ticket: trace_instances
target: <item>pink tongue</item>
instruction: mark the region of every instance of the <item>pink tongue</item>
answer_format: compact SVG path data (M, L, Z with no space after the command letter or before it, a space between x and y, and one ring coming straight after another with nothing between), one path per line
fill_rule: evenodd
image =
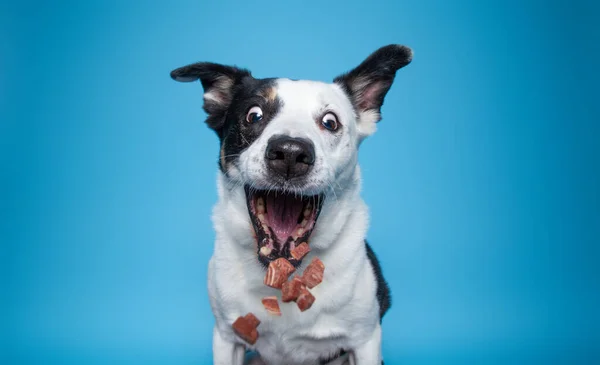
M303 204L301 199L297 199L292 195L288 195L288 194L275 196L273 193L266 196L266 205L269 225L274 232L280 244L284 244L288 237L292 235L294 229L297 225L297 223L303 208Z

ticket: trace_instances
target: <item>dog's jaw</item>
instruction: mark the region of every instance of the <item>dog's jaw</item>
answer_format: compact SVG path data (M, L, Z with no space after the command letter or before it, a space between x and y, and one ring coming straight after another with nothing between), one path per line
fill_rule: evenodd
M325 198L323 194L307 196L275 190L266 191L260 190L254 190L246 185L245 190L247 207L257 246L257 256L260 263L265 266L277 258L284 257L297 268L303 260L292 257L291 252L296 246L303 242L308 242L317 222Z

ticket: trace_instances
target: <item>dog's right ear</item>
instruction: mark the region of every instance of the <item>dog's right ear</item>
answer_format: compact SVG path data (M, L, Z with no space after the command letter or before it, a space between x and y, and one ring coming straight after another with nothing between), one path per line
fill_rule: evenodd
M395 78L396 72L401 68L409 64L412 59L412 50L405 46L392 44L378 49L367 58L358 66L349 72L335 78L334 82L340 86L350 97L359 115L359 132L362 138L371 134L375 131L377 122L381 119L381 108L383 104L385 96L389 90Z
M251 77L251 73L247 70L235 67L212 63L200 62L181 67L173 70L170 74L173 79L180 82L191 82L200 80L204 90L204 101L203 108L208 115L206 122L210 127L219 133L223 126L226 113L233 99L233 94L235 90L235 86L239 84L244 77Z

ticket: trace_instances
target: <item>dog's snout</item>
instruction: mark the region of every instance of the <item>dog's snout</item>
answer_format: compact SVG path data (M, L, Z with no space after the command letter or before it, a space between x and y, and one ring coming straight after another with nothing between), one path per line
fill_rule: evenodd
M267 146L265 155L267 166L272 172L285 178L290 179L304 176L309 172L315 161L315 153L313 143L309 140L302 138L294 138L287 136L274 136L269 141Z

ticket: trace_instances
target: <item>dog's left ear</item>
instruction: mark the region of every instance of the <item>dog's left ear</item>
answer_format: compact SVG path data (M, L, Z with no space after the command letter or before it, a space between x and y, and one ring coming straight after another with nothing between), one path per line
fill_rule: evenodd
M381 120L380 114L384 99L392 84L396 75L396 71L410 63L412 59L412 50L406 46L398 45L389 45L379 49L373 53L358 66L349 72L339 76L334 79L335 83L341 86L344 91L348 94L359 114L359 131L362 137L366 137L374 132L376 128L375 123Z
M220 135L223 126L226 113L233 99L235 88L245 77L251 77L251 73L245 69L213 63L204 62L200 62L181 67L173 70L170 74L174 80L182 82L191 82L200 80L204 90L204 102L203 107L208 115L206 123Z

